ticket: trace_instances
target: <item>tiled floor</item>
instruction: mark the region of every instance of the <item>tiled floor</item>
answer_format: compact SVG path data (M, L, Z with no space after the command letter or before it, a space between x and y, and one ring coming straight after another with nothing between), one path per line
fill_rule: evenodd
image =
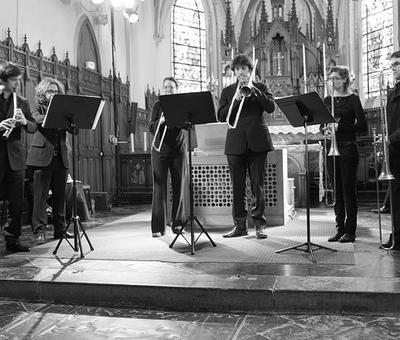
M241 314L174 312L151 310L104 308L64 305L54 305L0 300L0 339L80 339L169 339L199 340L218 339L271 339L275 340L302 339L369 339L383 339L387 340L400 338L400 315L352 315L254 314Z
M390 303L399 311L395 297L400 296L400 252L387 252L378 248L378 238L376 215L372 214L369 208L360 208L357 239L354 245L355 265L293 264L238 263L219 263L217 258L214 263L178 263L155 261L130 261L112 258L116 248L129 246L129 240L125 240L126 244L108 244L103 253L99 249L99 242L95 244L95 259L88 256L81 260L70 250L71 256L54 257L51 252L55 245L54 241L43 246L34 248L30 254L6 254L0 244L0 287L20 287L25 283L32 292L44 283L78 283L72 292L79 292L90 283L107 285L114 284L162 285L169 287L199 288L203 287L226 289L230 287L258 291L263 290L271 292L277 304L280 290L297 294L292 302L289 294L287 303L305 301L310 303L307 314L286 314L291 311L275 309L275 313L266 314L242 313L212 313L203 308L198 312L187 312L190 308L176 308L179 312L173 311L173 299L168 311L158 310L107 308L98 303L99 307L84 307L78 299L68 301L68 295L61 300L67 305L22 302L17 296L8 296L8 300L0 300L0 339L395 339L400 338L400 314L389 314L385 311ZM118 221L122 218L134 220L145 228L149 225L149 207L145 206L137 207L114 208L112 212L98 213L92 221L85 224L91 238L100 240L97 227L109 223L110 232L119 232ZM323 314L318 294L308 296L303 293L321 293L321 289L330 294L341 292L347 293L341 298L351 304L352 298L357 299L357 293L386 293L390 295L369 299L371 304L361 311L355 308L350 315L330 314ZM330 220L333 225L331 209L312 209L312 215L315 220ZM383 215L383 229L385 239L390 231L389 215ZM28 226L21 241L32 244L32 237ZM304 211L299 210L296 219L304 224ZM159 238L153 240L148 230L148 242L160 242ZM347 296L350 291L356 294L352 297ZM7 292L2 291L2 296L7 296ZM125 303L121 296L121 307Z

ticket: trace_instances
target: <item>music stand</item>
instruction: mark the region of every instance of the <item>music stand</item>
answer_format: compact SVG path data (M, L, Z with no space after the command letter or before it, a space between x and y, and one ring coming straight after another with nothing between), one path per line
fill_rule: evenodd
M68 95L55 94L52 98L47 109L46 115L42 124L43 128L66 129L72 134L72 160L73 196L72 217L65 229L53 253L55 256L64 238L76 253L79 248L81 258L84 257L82 249L81 238L81 232L86 239L92 252L94 249L82 224L78 215L76 196L77 195L76 184L75 140L78 133L79 129L95 129L105 103L100 97ZM72 223L73 224L74 242L73 246L65 236Z
M281 253L289 250L296 249L303 251L311 255L312 262L317 263L313 253L313 245L316 249L314 250L323 249L334 251L337 251L331 248L319 245L311 242L310 237L310 185L309 170L308 147L308 126L310 125L334 123L335 120L319 96L316 92L312 92L304 94L276 99L277 104L293 127L304 126L305 132L305 172L306 184L306 210L307 232L307 241L298 245L289 247L276 251L276 253ZM305 249L300 248L305 247Z
M212 92L207 91L205 92L199 92L168 95L163 95L159 97L161 107L166 119L167 125L179 128L187 128L188 132L188 147L189 169L189 195L190 215L180 229L169 247L172 248L178 237L182 236L186 242L191 246L191 255L194 255L195 249L195 244L203 233L207 236L213 247L217 246L194 214L193 209L193 189L192 166L192 159L191 130L194 125L217 122ZM190 243L182 232L187 223L190 223L190 232L191 238ZM195 221L202 231L194 241L194 234L193 225Z

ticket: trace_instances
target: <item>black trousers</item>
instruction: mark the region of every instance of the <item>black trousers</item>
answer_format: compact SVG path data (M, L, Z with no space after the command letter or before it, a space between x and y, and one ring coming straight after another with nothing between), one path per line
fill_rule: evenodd
M343 145L338 144L338 149L341 156L327 156L327 161L328 175L331 182L332 183L334 176L333 158L335 158L336 177L335 178L335 203L334 207L337 232L342 234L347 233L351 235L355 235L357 223L357 211L358 207L357 200L356 184L357 174L357 169L359 161L359 154L357 146L355 142L347 142Z
M65 226L65 195L67 176L67 170L64 166L60 157L54 157L48 166L34 170L34 201L32 217L32 222L33 232L36 233L44 229L47 223L47 200L50 188L52 192L52 219L54 227L54 234L58 236L63 233Z
M172 192L172 210L171 214L172 226L174 227L182 225L185 221L184 202L184 193L185 189L187 168L186 159L186 152L181 152L174 155L163 155L156 151L152 150L153 187L152 208L151 228L153 233L160 232L165 232L165 227L167 223L168 189L167 183L168 172L169 170L171 176Z
M267 156L267 152L254 152L249 150L249 151L243 154L228 154L227 157L230 173L233 191L233 205L232 214L235 225L236 226L241 229L246 229L246 223L247 213L246 206L246 171L249 172L252 193L255 199L254 205L252 209L251 215L256 226L261 226L266 225L265 208L265 164Z
M390 181L389 182L391 186L392 194L391 200L392 198L392 212L394 231L395 241L398 245L400 242L400 158L398 154L398 150L390 150L390 168L392 173L395 179Z
M0 151L0 197L7 199L9 204L8 205L9 212L11 219L10 224L4 229L13 235L16 240L21 234L24 191L25 170L12 170L10 167L7 152L5 148Z

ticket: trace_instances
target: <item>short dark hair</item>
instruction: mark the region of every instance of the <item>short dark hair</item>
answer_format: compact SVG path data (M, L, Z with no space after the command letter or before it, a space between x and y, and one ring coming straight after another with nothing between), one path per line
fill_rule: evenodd
M232 61L231 68L233 72L237 66L248 66L249 70L252 71L254 66L252 61L247 55L243 54L240 54L236 56Z
M0 64L0 80L4 81L5 83L9 78L13 77L17 77L21 75L21 72L19 68L15 65L9 62L4 62Z
M346 91L350 83L350 75L349 68L346 66L342 66L336 65L338 66L334 66L329 70L329 74L333 73L335 72L339 74L340 76L344 81L343 86Z
M392 53L390 57L391 58L400 58L400 51L396 51Z
M176 79L174 77L170 76L166 77L163 79L163 85L165 81L171 81L175 83L176 87L178 87L178 83Z

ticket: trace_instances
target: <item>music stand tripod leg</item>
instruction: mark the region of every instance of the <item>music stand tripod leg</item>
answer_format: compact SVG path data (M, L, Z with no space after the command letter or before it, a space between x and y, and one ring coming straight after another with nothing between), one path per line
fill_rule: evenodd
M285 248L280 250L276 251L276 253L280 253L295 249L305 252L310 254L312 262L317 263L313 252L312 246L314 245L318 248L314 250L323 249L330 250L336 253L336 250L331 248L319 245L311 242L310 240L311 236L310 227L310 187L309 170L308 147L308 131L307 126L308 117L306 114L304 117L305 141L305 165L306 175L305 173L306 181L306 203L307 237L307 242L294 246ZM305 247L305 250L300 248Z

